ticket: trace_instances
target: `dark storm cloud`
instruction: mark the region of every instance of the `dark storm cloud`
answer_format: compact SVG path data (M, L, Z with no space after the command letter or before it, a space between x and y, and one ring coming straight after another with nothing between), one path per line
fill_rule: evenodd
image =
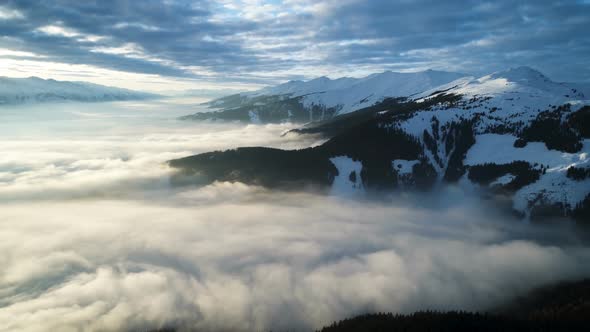
M206 76L216 80L238 79L248 81L261 79L260 72L268 80L317 75L318 69L349 68L412 70L430 68L456 70L481 74L511 66L528 65L540 69L556 80L575 80L590 81L590 37L586 32L590 19L590 6L587 1L452 1L328 0L320 2L307 0L264 1L248 0L190 1L51 1L12 0L5 3L5 8L17 9L23 15L22 19L0 21L0 34L19 44L19 49L47 55L50 60L90 64L118 70L174 76ZM79 33L79 37L41 34L38 29L47 26L58 26ZM98 40L89 40L83 36L100 36ZM125 53L120 50L126 47L135 51Z

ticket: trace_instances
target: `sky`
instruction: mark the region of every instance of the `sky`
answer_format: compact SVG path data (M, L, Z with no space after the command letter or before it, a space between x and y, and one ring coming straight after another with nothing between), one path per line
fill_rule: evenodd
M121 0L79 1L75 0L1 0L0 5L0 76L23 77L35 76L65 80L78 80L153 92L192 89L229 89L248 90L293 79L307 79L324 75L331 77L360 76L387 70L409 72L430 69L454 71L478 75L525 64L541 71L556 81L590 82L590 36L587 32L590 21L590 0L532 1L498 0L493 1L377 0L147 0L143 1Z

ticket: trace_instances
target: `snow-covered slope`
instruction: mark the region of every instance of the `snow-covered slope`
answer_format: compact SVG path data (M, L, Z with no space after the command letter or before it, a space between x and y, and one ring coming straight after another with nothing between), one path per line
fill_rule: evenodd
M408 133L417 137L422 136L425 129L429 134L433 134L431 124L435 118L439 127L447 126L453 122L471 120L475 121L474 129L476 135L500 132L504 133L517 134L528 126L543 113L559 113L562 118L586 105L590 104L590 91L580 90L579 86L574 84L558 83L552 81L539 72L527 67L517 67L475 79L467 79L463 78L422 93L414 98L417 102L422 103L437 97L447 95L461 96L461 100L455 103L447 104L443 103L416 113L405 121L392 123L391 126L398 126ZM556 109L564 105L570 105L568 109Z
M332 81L322 78L313 83L314 87L323 86L326 92L305 95L305 83L292 82L279 88L295 95L301 93L305 103L323 102L331 105L340 101L343 106L337 114L357 107L349 102L374 91L376 97L404 90L408 98L405 102L386 100L356 112L350 112L327 121L305 126L299 133L325 134L330 139L321 146L306 150L290 152L290 157L305 165L305 177L311 176L331 184L329 192L357 189L366 192L395 189L407 190L432 188L445 183L453 183L470 190L475 187L494 197L511 198L510 207L526 216L548 215L559 216L568 215L589 217L590 209L590 90L583 85L554 82L539 72L527 67L518 67L477 78L460 77L448 82L452 75L428 72L411 75L407 86L382 83L401 82L401 74L391 73L373 75L361 80L339 82L336 89ZM208 173L209 167L218 179L245 181L253 180L240 177L239 160L222 172L217 172L221 165L210 161L224 159L209 156L190 158L189 167ZM264 169L257 177L264 177L267 172L281 173L271 165L261 164L254 167ZM338 171L313 167L321 162L331 162ZM240 152L240 158L246 158L253 152ZM420 92L415 91L436 83L440 84Z
M88 102L143 99L148 98L156 96L155 95L117 88L98 85L89 83L81 82L58 81L50 79L47 80L36 77L22 78L16 78L0 77L0 104L15 104L33 102L77 101Z
M286 83L275 86L267 87L257 91L246 93L243 95L250 97L278 95L290 95L294 97L315 93L344 89L348 88L359 81L356 79L346 77L332 80L327 77L321 77L307 81L290 81Z
M461 78L466 75L457 73L428 70L423 72L407 73L399 73L389 71L377 74L373 74L363 78L341 78L332 80L326 77L322 77L307 81L291 81L277 86L269 87L256 91L229 96L212 101L208 106L220 110L215 112L196 114L185 119L227 119L248 121L252 114L257 114L255 118L264 122L280 122L284 121L309 122L320 120L324 120L371 106L387 98L406 97L414 95Z
M423 97L431 95L437 90L455 94L461 95L465 98L494 98L484 104L490 107L502 108L508 111L524 111L537 108L544 108L550 105L559 105L567 102L590 99L588 88L579 84L557 83L552 81L541 73L529 67L517 67L487 75L480 78L469 79L463 78L421 93Z
M390 71L379 74L375 74L359 80L353 84L341 88L330 90L324 92L320 91L304 97L304 105L309 107L315 104L339 108L337 115L345 114L351 112L373 105L388 97L407 97L439 86L465 76L462 74L428 70L428 71L412 73L399 73Z
M537 205L558 205L565 210L575 208L590 192L590 178L576 180L566 177L569 167L590 168L590 140L575 125L584 125L571 118L576 112L587 119L590 109L582 107L590 105L590 92L578 84L556 83L539 72L527 67L518 67L479 78L467 80L462 79L423 93L416 99L420 103L444 94L461 96L461 100L456 103L438 105L414 114L403 121L393 121L380 125L400 129L421 141L424 148L424 155L436 170L439 178L447 173L455 146L449 145L444 138L446 129L461 123L470 123L475 142L466 152L463 162L464 166L508 165L517 162L527 162L533 171L539 171L539 179L518 189L514 194L514 209L527 214ZM497 181L505 180L508 173L497 177ZM435 147L427 148L433 142L437 143ZM498 185L493 182L485 185Z

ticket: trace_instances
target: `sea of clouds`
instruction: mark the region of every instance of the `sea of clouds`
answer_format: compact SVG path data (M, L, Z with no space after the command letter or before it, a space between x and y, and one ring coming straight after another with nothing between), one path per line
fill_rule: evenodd
M395 196L378 202L302 192L278 192L237 183L216 183L204 186L170 186L172 172L164 161L210 150L257 145L297 148L318 144L319 139L279 135L293 125L254 125L181 122L174 117L192 112L192 106L160 102L152 104L117 103L94 105L67 104L0 109L0 331L105 331L142 330L167 326L214 331L311 330L355 314L379 311L410 312L423 309L487 310L543 284L590 276L590 248L571 225L534 226L495 212L490 206L453 188L421 197Z

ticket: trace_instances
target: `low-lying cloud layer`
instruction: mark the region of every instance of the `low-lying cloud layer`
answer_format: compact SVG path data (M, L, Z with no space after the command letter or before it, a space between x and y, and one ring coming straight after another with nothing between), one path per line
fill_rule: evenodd
M302 140L289 135L281 138L281 133L294 127L289 124L255 126L232 123L200 123L175 120L176 116L192 112L186 105L142 103L112 103L95 105L78 104L25 106L2 110L0 129L0 150L2 154L0 161L0 200L26 199L31 197L52 199L56 198L90 196L114 196L120 194L128 194L139 187L156 189L166 185L170 171L165 162L171 159L183 157L193 154L242 146L272 146L292 149L317 144L317 140L312 137Z
M223 147L260 144L295 148L316 143L278 137L287 126L249 126L184 123L156 118L125 103L108 111L71 105L47 116L27 108L2 117L0 188L0 331L77 331L145 329L169 325L206 330L284 330L311 329L357 313L380 311L410 312L421 309L463 309L474 310L490 308L532 288L556 281L590 276L590 249L566 226L555 228L530 225L493 213L490 208L449 189L442 204L435 195L418 199L398 196L380 203L309 194L274 192L237 183L217 183L203 187L170 188L167 183L170 172L161 162L172 157Z
M44 331L58 329L115 330L175 325L208 330L290 330L300 328L317 328L329 322L362 312L387 311L405 312L422 309L486 309L534 287L558 280L589 276L590 249L574 242L570 234L560 234L560 245L534 239L547 237L550 230L507 222L498 217L486 217L470 207L458 205L443 209L347 201L310 194L288 194L272 192L239 184L218 183L204 188L178 192L173 195L145 200L91 200L44 203L21 203L3 204L0 214L0 266L0 330Z

